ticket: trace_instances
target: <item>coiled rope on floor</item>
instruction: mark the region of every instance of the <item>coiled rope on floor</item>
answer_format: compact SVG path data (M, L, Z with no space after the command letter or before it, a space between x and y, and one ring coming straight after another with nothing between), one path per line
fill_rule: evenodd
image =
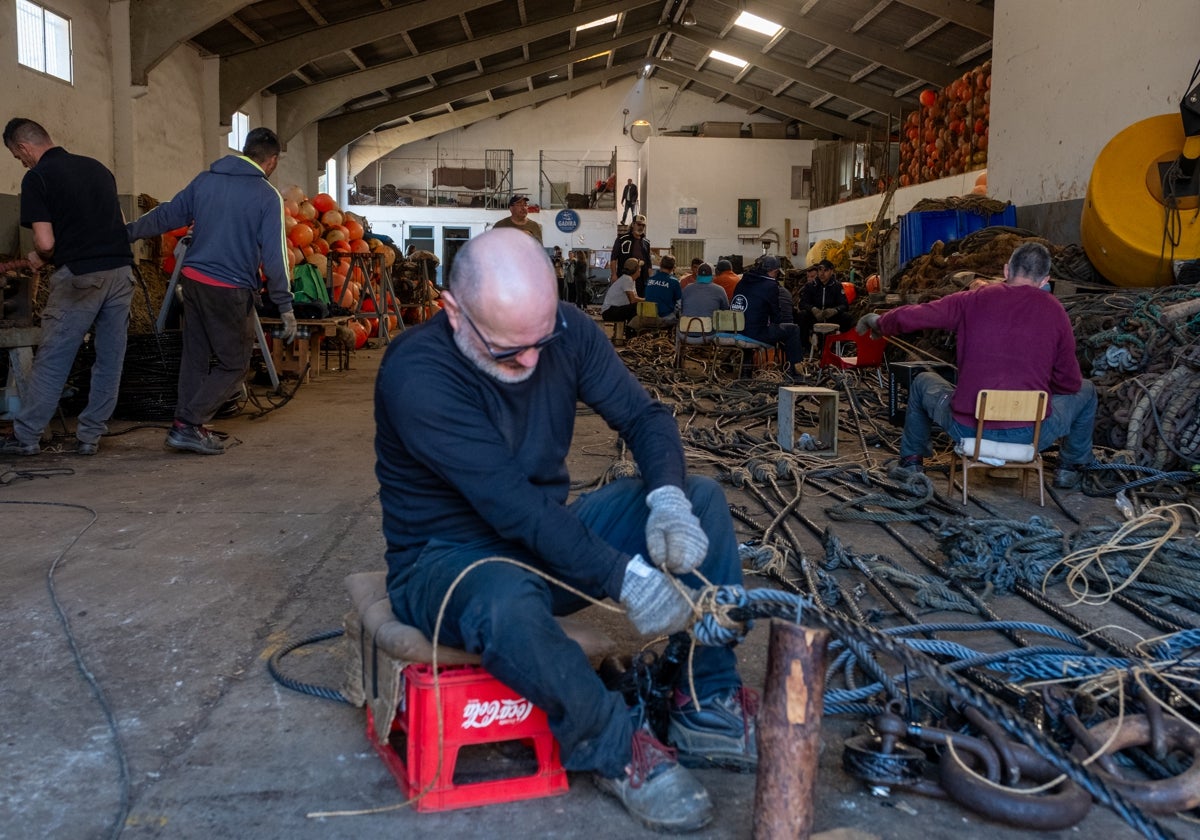
M963 520L943 522L937 538L947 558L946 574L961 580L990 583L1000 592L1015 591L1019 582L1044 592L1050 584L1064 581L1078 603L1104 604L1126 588L1157 598L1167 598L1192 611L1200 611L1200 512L1188 505L1175 504L1154 508L1126 523L1105 522L1085 526L1068 535L1037 515L1024 523L1012 520Z

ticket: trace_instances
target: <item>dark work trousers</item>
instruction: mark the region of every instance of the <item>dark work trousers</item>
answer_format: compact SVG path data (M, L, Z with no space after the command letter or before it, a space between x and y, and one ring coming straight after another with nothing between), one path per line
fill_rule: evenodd
M765 338L757 339L769 344L780 344L784 345L785 355L790 366L800 364L804 359L801 338L801 330L796 324L786 323L768 325Z
M184 423L200 425L208 422L244 381L248 368L255 335L253 323L253 294L250 289L214 286L183 277L181 281L183 285L183 342L175 417Z
M503 562L489 562L476 567L457 584L446 607L438 642L480 654L484 669L543 710L560 745L563 767L575 771L593 771L611 779L620 775L631 759L632 722L620 693L607 691L580 647L566 636L553 617L571 614L589 605L587 601L522 568ZM428 544L405 582L389 593L396 617L432 638L446 592L469 564L486 557L509 557L539 568L548 567L521 549L503 544L452 545L440 541ZM646 557L645 526L648 514L644 487L639 479L621 479L578 499L570 508L585 524L621 551ZM688 478L685 490L709 539L709 552L699 571L715 585L741 585L742 577L733 527L725 496L716 481L703 477ZM740 686L734 650L727 648L697 648L692 665L697 694L701 699ZM564 581L598 600L606 597L595 582L607 576L592 574L589 580ZM703 585L699 578L690 574L681 579L693 588ZM680 679L686 693L686 672Z
M610 322L626 322L637 315L637 303L630 303L628 304L611 306L603 310L601 314L603 321Z

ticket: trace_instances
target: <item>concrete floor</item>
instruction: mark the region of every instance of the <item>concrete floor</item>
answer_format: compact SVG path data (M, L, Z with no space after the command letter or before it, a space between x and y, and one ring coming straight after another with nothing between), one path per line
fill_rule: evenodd
M381 808L403 800L364 736L362 710L286 690L268 676L265 661L284 642L338 626L348 603L341 582L347 573L381 568L383 546L373 464L372 386L382 349L356 352L349 371L324 373L284 408L255 421L244 416L217 423L234 445L221 457L209 458L163 450L164 429L114 422L97 458L56 453L0 459L0 627L6 639L0 712L0 838L94 838L108 836L122 797L122 770L102 708L72 659L71 645L52 603L48 578L88 671L113 713L128 773L130 804L122 838L355 838L367 836L616 838L649 836L583 777L573 777L569 793L560 797L437 814L416 814L404 808L376 815L310 819L309 812ZM815 820L817 831L843 830L838 836L896 838L1024 838L1028 832L993 825L951 804L899 792L881 799L841 771L841 745L858 722L827 716ZM704 770L700 775L716 803L716 822L700 837L750 837L756 777ZM593 416L581 416L572 474L587 481L602 474L615 453L614 436ZM318 684L340 685L341 665L333 643L304 648L284 661L289 673ZM1131 829L1098 806L1080 826L1048 837L1133 837ZM899 552L876 526L837 523L834 531L857 551ZM747 683L762 685L767 633L764 622L739 649ZM988 482L979 490L1023 518L1039 511L1005 482ZM1080 512L1108 510L1111 502L1073 494L1067 501ZM602 613L598 619L632 646L633 637ZM1165 820L1180 836L1198 836L1194 825ZM842 433L843 449L858 449L856 437ZM1066 518L1050 506L1044 513L1065 526Z

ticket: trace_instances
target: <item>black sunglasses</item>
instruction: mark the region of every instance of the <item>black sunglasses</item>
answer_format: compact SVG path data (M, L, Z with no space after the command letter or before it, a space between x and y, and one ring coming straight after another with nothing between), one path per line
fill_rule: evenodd
M460 304L458 309L494 361L499 362L507 361L531 349L542 349L560 338L567 329L567 323L563 314L561 306L557 308L558 320L555 331L537 341L532 344L500 351L493 350L489 342L478 329L464 308Z

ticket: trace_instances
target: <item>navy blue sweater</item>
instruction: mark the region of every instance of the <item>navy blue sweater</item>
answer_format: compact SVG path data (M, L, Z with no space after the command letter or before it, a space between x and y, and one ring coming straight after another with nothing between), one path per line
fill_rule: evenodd
M482 557L497 553L524 559L562 579L598 587L617 600L629 557L584 526L568 507L569 477L565 461L572 439L577 400L591 407L626 440L650 490L665 485L683 486L685 463L677 427L669 409L651 398L623 364L598 326L577 307L559 305L568 326L562 338L542 350L535 373L523 383L503 384L478 369L455 345L448 319L443 313L393 339L380 366L375 393L377 474L383 513L389 591L401 587L426 547L479 545Z
M159 205L126 227L131 241L193 224L192 241L182 263L206 276L239 287L259 290L259 266L265 274L270 297L282 313L293 309L283 221L283 200L256 163L242 155L227 155L212 164L209 170L198 175L170 201Z
M769 341L768 326L784 323L778 281L768 275L759 274L753 271L747 271L736 286L734 296L730 302L730 309L745 312L745 326L741 334L755 340L765 342Z

